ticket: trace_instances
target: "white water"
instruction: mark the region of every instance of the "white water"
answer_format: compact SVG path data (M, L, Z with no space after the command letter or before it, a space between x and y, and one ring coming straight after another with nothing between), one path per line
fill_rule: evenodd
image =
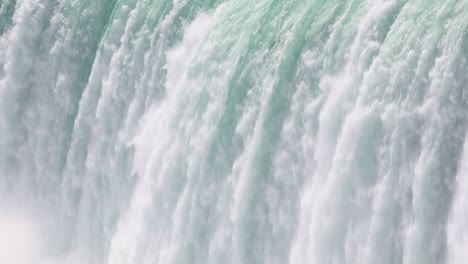
M467 144L468 1L459 0L441 1L401 0L347 1L189 1L154 1L150 0L94 1L3 0L0 6L0 198L0 263L39 264L252 263L352 263L459 264L468 262Z

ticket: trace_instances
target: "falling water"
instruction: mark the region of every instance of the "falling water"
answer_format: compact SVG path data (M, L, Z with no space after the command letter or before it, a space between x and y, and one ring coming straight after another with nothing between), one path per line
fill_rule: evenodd
M258 263L279 264L468 264L468 0L327 0L0 0L0 263L17 264L254 264Z

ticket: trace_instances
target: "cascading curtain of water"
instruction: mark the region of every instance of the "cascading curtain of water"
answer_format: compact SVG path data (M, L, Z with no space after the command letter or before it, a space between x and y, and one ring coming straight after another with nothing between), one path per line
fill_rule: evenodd
M0 0L0 263L19 264L220 264L285 264L463 264L468 262L468 142L467 138L468 96L468 0L328 0Z

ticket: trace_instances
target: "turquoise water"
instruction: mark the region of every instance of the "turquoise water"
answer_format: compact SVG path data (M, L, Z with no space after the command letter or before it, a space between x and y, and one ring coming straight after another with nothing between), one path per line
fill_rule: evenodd
M468 262L468 129L468 0L352 0L348 1L326 0L223 0L0 0L0 262L15 264L184 264L253 263L380 264L460 264Z

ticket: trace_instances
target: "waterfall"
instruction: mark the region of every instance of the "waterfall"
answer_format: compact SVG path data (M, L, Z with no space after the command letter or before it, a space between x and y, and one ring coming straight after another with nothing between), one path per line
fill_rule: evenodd
M468 259L468 0L349 0L0 0L0 262L15 264L285 264L465 264Z

